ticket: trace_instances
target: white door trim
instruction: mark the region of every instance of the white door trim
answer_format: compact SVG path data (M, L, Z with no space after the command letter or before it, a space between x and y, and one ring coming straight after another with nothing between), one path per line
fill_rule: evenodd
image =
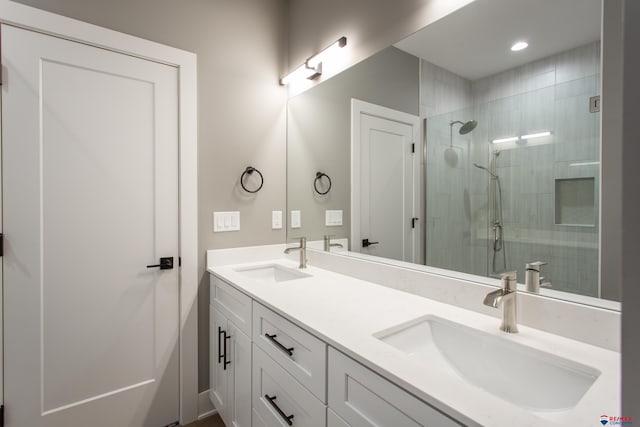
M420 158L418 154L422 152L422 141L419 137L420 125L419 117L406 113L375 104L352 98L351 103L351 235L351 249L354 250L354 245L361 241L360 207L361 189L360 181L361 163L360 131L361 127L360 114L366 114L372 116L395 121L412 126L412 137L415 144L414 173L414 184L413 207L414 216L419 215L420 187ZM419 238L415 238L414 243L414 254L417 261L420 251ZM416 237L421 235L419 228L416 228Z
M185 424L196 420L198 416L198 387L197 292L198 276L197 235L197 59L195 54L129 35L44 11L7 0L0 0L0 22L142 58L178 67L179 92L178 96L179 110L179 177L180 255L182 262L180 270L180 338L179 346L180 372L180 423Z

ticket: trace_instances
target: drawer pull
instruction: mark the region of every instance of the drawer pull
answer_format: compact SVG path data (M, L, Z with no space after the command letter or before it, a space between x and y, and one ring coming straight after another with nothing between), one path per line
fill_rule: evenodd
M294 347L292 347L288 348L275 339L277 336L276 334L270 335L267 333L265 333L265 337L266 337L271 341L279 348L284 352L285 352L290 356L294 355L293 354Z
M290 426L294 423L291 421L294 417L293 414L287 416L279 407L275 402L276 398L276 396L270 397L266 394L263 396L268 400L271 405L278 413L289 426Z

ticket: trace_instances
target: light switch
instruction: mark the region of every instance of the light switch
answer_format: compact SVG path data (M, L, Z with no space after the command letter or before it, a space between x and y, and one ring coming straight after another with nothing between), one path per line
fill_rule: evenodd
M342 226L343 224L343 210L326 210L325 213L325 225L328 226Z
M272 211L272 229L282 229L282 211Z
M291 228L300 228L301 226L301 211L297 210L292 210L291 213Z
M213 212L213 231L215 232L240 231L240 212L236 211L231 212Z

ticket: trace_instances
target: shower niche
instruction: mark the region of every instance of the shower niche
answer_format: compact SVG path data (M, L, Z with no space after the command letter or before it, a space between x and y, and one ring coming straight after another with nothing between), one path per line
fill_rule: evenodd
M595 177L581 178L555 179L555 225L584 226L595 227L597 206L596 203L596 192Z

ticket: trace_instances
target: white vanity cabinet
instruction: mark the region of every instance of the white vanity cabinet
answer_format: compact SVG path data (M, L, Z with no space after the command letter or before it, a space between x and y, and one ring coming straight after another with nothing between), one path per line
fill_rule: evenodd
M251 384L252 354L250 333L251 317L251 299L226 283L211 275L210 334L210 398L225 423L229 427L251 427Z
M376 373L331 347L327 343L268 308L217 277L211 274L210 338L211 342L210 373L210 397L227 427L347 427L460 426L455 421Z
M336 350L330 347L329 351L328 386L329 408L336 413L331 418L335 426L349 425L354 427L397 426L435 426L440 427L461 426L453 420L367 368Z

